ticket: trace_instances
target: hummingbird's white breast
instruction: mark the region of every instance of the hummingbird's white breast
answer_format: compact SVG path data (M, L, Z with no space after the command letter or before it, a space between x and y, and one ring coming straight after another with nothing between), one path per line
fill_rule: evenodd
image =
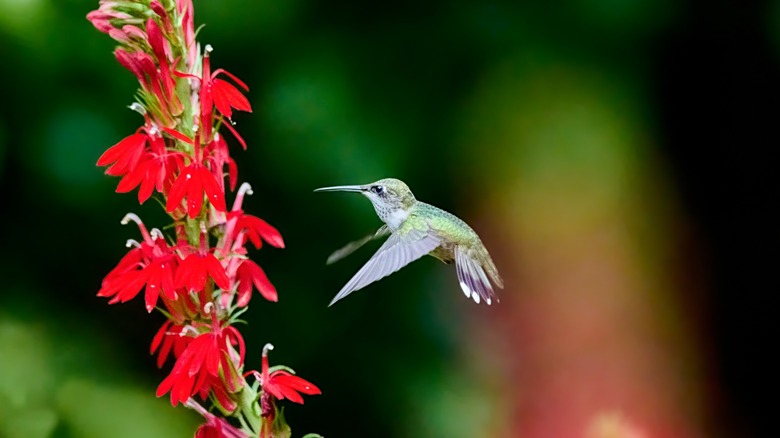
M408 212L402 209L398 209L393 211L388 214L384 221L392 231L396 231L406 219L408 216Z
M408 212L401 208L391 208L385 205L375 203L374 206L378 216L393 232L397 230L406 219L408 216Z

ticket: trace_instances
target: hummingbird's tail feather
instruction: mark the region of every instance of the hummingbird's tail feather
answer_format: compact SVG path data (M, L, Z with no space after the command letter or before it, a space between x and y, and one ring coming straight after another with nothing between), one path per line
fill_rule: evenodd
M396 233L392 234L372 257L349 281L332 300L329 307L353 292L362 288L375 281L385 277L397 271L411 262L420 258L439 246L441 242L436 236L416 229L403 234Z
M455 253L456 269L458 278L461 288L466 296L472 298L478 305L483 299L489 306L495 299L498 303L498 298L494 291L490 282L481 265L476 261L464 250L460 247L455 247Z
M385 225L384 225L374 233L368 235L361 239L348 243L343 247L333 252L327 259L326 264L329 265L338 261L349 255L370 241L383 237L390 233L389 228Z
M502 289L504 288L503 280L499 274L497 269L492 259L486 250L484 260L482 260L482 265L487 272L490 277L497 286Z

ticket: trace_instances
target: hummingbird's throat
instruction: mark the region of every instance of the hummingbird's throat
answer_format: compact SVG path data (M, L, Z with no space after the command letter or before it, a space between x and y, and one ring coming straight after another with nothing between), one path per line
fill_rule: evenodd
M395 209L383 208L380 206L375 206L376 211L381 220L387 224L391 231L396 231L406 219L408 216L408 212L403 209Z

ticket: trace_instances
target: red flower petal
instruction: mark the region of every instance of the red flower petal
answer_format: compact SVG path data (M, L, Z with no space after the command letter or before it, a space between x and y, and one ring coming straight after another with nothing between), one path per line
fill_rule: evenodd
M145 303L148 314L153 310L159 297L159 288L156 284L147 283L145 291Z
M187 191L187 186L189 179L191 176L189 167L182 170L178 177L174 181L168 192L168 198L166 204L166 210L168 213L172 212L179 207Z
M143 168L144 172L144 178L142 179L140 187L138 193L138 198L139 204L143 204L151 195L155 187L155 181L149 173L149 168L151 167L151 163L144 163Z
M258 250L262 245L261 238L273 246L279 248L284 248L284 242L278 230L263 220L253 215L243 214L239 220L237 226L238 229L246 229L250 240Z
M214 104L220 113L229 118L233 117L231 107L242 111L251 112L251 106L247 98L233 85L221 79L215 79L212 83L212 92Z
M123 139L103 153L97 162L97 166L106 166L113 163L113 165L106 170L107 174L115 176L121 175L133 170L137 164L144 150L148 138L146 134L140 133L135 133Z
M225 127L229 130L230 130L233 135L239 142L244 150L248 149L247 148L247 145L245 141L238 133L231 123L224 123L226 124L221 125Z
M142 182L146 177L146 167L145 163L141 163L129 172L122 178L117 186L116 191L118 193L126 193L132 190Z
M208 197L209 201L217 211L226 212L226 205L223 191L217 182L213 174L209 170L202 166L197 170L199 171L203 189Z
M114 54L119 63L127 69L131 71L141 83L142 85L146 83L146 79L137 58L128 52L120 48L115 50Z
M231 79L246 91L250 91L247 85L237 77L223 69L219 69L215 70L212 75L212 77L215 77L220 74L224 74L231 78Z
M192 145L194 144L193 140L188 137L180 132L170 128L164 127L163 126L163 131L172 136L188 144Z
M251 297L251 287L253 283L263 297L272 302L278 301L278 296L275 288L268 279L262 268L252 261L247 259L243 261L237 270L237 276L239 280L237 305L242 307L247 305Z
M167 331L167 328L173 323L170 321L166 321L157 332L154 337L151 344L150 350L150 354L153 354L160 345Z
M187 185L187 209L189 217L193 219L199 215L201 211L203 203L203 188L202 179L200 171L201 167L200 165L192 165L191 171L187 173L186 177L188 178Z
M282 394L281 400L285 398L291 401L296 403L303 404L303 398L299 393L292 389L286 386L282 385L278 385L278 389Z
M313 384L300 377L286 373L280 372L279 374L273 373L271 377L278 384L282 386L288 387L296 391L309 395L321 394L320 389Z
M206 258L205 262L206 268L211 276L219 287L224 290L230 290L230 282L228 277L225 271L225 269L219 261L213 254L209 254Z
M232 158L229 158L227 162L228 166L228 172L230 188L231 191L234 191L237 184L238 176L238 171L237 166L235 162Z

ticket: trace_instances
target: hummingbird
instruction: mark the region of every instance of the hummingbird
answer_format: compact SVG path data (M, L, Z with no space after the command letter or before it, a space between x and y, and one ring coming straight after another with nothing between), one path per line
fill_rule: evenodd
M386 178L369 184L361 185L347 185L317 188L314 192L341 191L361 193L371 201L378 216L384 223L376 232L346 245L329 256L327 264L333 263L347 256L368 242L389 235L389 237L371 258L346 284L330 302L331 306L351 293L393 273L410 263L426 255L430 255L447 264L455 263L460 287L467 298L472 298L478 305L482 300L489 305L498 300L488 276L499 288L503 288L503 282L487 250L474 230L458 217L434 206L417 200L407 185L398 179Z

